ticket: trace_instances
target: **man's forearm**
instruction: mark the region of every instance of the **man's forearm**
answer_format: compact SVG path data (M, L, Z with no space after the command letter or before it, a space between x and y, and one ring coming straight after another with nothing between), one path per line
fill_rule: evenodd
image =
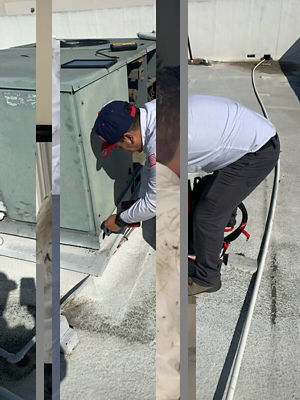
M127 210L121 213L120 216L121 220L127 223L127 224L132 223L145 221L155 217L156 213L156 205L154 201L149 199L147 199L147 194L146 197L140 199L136 202Z

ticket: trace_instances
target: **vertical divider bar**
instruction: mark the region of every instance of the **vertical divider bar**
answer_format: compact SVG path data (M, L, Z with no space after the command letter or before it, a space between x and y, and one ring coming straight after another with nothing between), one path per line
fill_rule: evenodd
M37 138L37 141L47 142L51 140L51 135L49 136L49 130L51 134L52 115L52 0L36 0L36 122L37 126L44 135L47 140L41 140L43 136L41 134L41 139Z
M53 39L52 84L52 124L53 130L52 135L52 152L53 156L52 169L52 247L53 251L52 256L52 341L52 385L53 391L52 400L60 400L60 41Z
M190 389L189 382L189 363L188 322L188 254L188 174L187 170L188 162L188 53L187 55L188 47L187 39L188 37L188 0L181 0L180 3L180 178L180 269L180 301L181 345L181 399L184 400L190 399L189 393Z
M182 222L180 190L180 129L181 125L180 68L180 50L181 0L165 0L156 2L157 42L157 110L156 114L157 136L157 232L156 301L156 317L157 331L156 342L157 372L156 399L168 398L186 400L187 380L187 322L182 324L180 313L187 299L187 287L186 296L182 296L182 289L181 250L181 230L180 223Z
M44 337L43 333L44 329L44 307L42 306L44 301L44 281L45 269L43 264L36 263L36 399L44 399L44 368L43 364L44 342Z
M52 387L53 395L52 400L60 400L60 196L55 194L52 197Z
M36 132L37 174L38 206L36 238L36 284L37 288L36 301L36 311L37 315L36 326L36 398L40 400L52 398L52 375L51 371L52 357L52 239L52 222L51 169L52 151L50 142L52 141L52 0L36 0Z
M189 396L189 400L196 400L196 297L190 295L188 305L188 375L189 389L188 394Z

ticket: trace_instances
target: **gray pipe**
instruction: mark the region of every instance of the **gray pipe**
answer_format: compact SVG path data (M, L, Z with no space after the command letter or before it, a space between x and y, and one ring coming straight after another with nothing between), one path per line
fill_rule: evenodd
M280 163L279 159L275 169L273 187L267 220L259 254L261 255L259 260L255 282L255 283L247 315L242 334L240 339L239 346L232 369L230 379L226 396L226 400L232 400L234 396L240 370L248 336L256 302L262 277L264 269L268 248L270 240L276 205L278 190L280 175ZM260 98L255 84L254 73L257 67L265 61L264 59L256 65L252 72L252 81L254 90L266 118L268 118L267 112Z
M16 395L4 388L0 387L0 399L3 400L23 400L22 398Z
M4 358L10 363L14 364L19 362L20 361L21 361L28 351L32 348L36 341L36 337L35 336L16 354L7 352L7 351L1 348L0 349L0 356Z

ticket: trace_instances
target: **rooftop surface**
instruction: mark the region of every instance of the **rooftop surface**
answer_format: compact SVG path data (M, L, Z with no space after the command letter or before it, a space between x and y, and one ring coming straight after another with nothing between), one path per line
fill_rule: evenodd
M61 398L69 400L81 398L93 400L99 398L114 400L153 400L155 393L155 251L152 246L154 236L154 226L147 221L147 230L140 228L134 230L128 240L112 257L102 277L93 277L79 294L61 310L79 336L79 343L70 356L61 356ZM21 302L20 288L22 279L35 279L35 264L1 256L0 260L1 270L11 283L4 314L0 318L0 328L10 339L0 341L2 346L14 352L20 349L31 338L34 326L34 319L28 309ZM32 350L29 362L16 373L16 368L12 368L0 360L0 384L26 400L35 400L35 374L34 365L35 354ZM61 270L61 298L87 275L67 270Z
M71 356L67 358L67 376L61 383L61 399L72 399L81 394L83 398L92 399L99 398L115 400L129 399L134 400L152 400L155 396L155 317L156 313L155 302L156 291L155 286L155 273L156 263L154 249L142 238L142 228L134 231L127 242L115 253L101 278L94 277L78 297L63 309L63 313L78 333L80 343ZM70 277L69 272L62 271L61 277L62 293L71 288L70 281L68 289L64 284L66 276ZM74 274L72 286L83 278L77 274Z
M272 236L262 281L235 395L235 400L247 400L262 399L266 400L299 398L300 386L300 349L299 312L300 300L298 294L298 288L300 281L300 271L298 264L300 246L298 228L300 221L299 201L300 197L300 170L299 157L300 151L299 128L300 119L299 94L299 72L292 66L283 67L286 75L282 72L279 63L272 62L261 65L256 73L256 85L272 122L277 128L281 143L281 178ZM196 366L197 370L197 400L221 399L233 352L230 348L232 338L251 279L250 275L222 266L222 289L216 293L197 296L197 308L196 312L197 336ZM261 112L251 84L251 63L217 63L210 66L189 66L189 93L214 95L233 99L256 111ZM242 253L256 260L262 238L273 181L273 172L268 178L244 201L249 215L247 230L252 236L247 243L242 236L230 246L230 252Z

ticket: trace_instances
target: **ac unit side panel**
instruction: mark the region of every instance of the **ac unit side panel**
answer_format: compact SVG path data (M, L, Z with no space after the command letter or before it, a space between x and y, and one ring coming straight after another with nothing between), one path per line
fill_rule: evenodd
M74 95L66 93L61 93L61 101L60 105L61 109L60 141L61 145L60 154L60 202L61 227L91 233L95 233L95 228L92 211L90 197L90 191L86 174L85 160L83 154L83 149L81 133L75 108Z
M0 89L0 186L0 200L6 205L8 217L14 220L33 223L36 222L36 166L35 162L36 136L35 106L36 102L35 92L12 89Z
M107 102L114 100L121 100L128 101L128 89L127 68L125 66L116 70L97 81L78 91L75 96L84 149L84 153L93 207L93 214L97 232L99 234L101 224L114 210L132 183L132 154L115 148L107 158L102 158L100 154L102 144L102 140L92 131L98 112Z

